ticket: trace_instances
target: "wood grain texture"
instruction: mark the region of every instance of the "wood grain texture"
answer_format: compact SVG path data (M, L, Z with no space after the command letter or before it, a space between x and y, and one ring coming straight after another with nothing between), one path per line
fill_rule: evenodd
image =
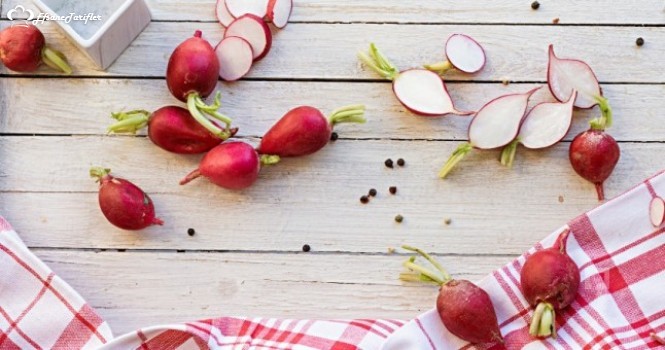
M665 47L656 43L665 42L665 27L608 27L516 26L494 25L483 26L463 25L325 24L296 24L276 33L270 55L255 65L248 77L258 79L334 79L355 80L378 79L375 74L361 66L356 56L358 51L367 49L370 42L375 42L398 67L405 69L442 60L445 40L451 33L462 32L470 35L482 43L488 55L488 62L483 71L474 76L452 72L446 79L461 80L501 81L507 79L514 81L544 81L546 77L547 47L552 42L560 58L572 57L584 60L591 65L602 82L664 83L665 79L660 60L665 54ZM76 75L97 76L163 77L169 56L175 47L199 29L214 46L222 34L218 23L190 23L153 22L106 72L99 71L58 32L53 23L45 23L43 30L55 47L62 49L70 59ZM637 36L645 37L648 44L640 48L634 44ZM43 67L37 74L54 74ZM638 70L631 62L640 62ZM14 74L2 68L1 73Z

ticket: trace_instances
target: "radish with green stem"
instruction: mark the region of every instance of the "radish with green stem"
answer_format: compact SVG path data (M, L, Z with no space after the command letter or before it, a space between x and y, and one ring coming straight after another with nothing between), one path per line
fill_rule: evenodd
M415 114L425 116L439 116L449 114L467 115L473 112L461 112L456 109L444 83L436 73L423 69L411 69L400 72L384 55L380 53L373 42L370 46L369 53L359 52L358 57L362 62L384 78L393 82L393 91L396 96L402 105Z
M462 72L470 74L479 72L485 66L486 60L486 55L484 50L478 42L469 36L462 34L453 34L448 39L445 46L445 53L447 57L446 61L428 65L425 65L425 68L441 75L454 68Z
M660 197L655 197L650 203L649 214L651 222L654 227L658 227L662 225L665 221L665 201Z
M33 72L37 70L42 63L54 69L65 73L66 74L71 74L72 70L68 63L66 58L61 52L57 51L46 45L46 41L44 36L40 30L35 26L30 24L15 24L0 31L0 61L9 69L18 72Z
M416 263L416 256L412 257L402 264L409 272L400 274L400 279L404 281L433 283L440 286L436 304L439 316L445 327L454 335L473 344L492 343L504 343L501 335L494 306L488 293L468 280L454 280L441 265L428 254L418 248L407 246L402 246L403 249L414 252L424 258L434 266L435 270L430 269Z
M445 178L464 157L475 148L483 150L488 150L503 147L511 143L517 136L527 108L529 99L539 88L535 88L523 94L512 94L501 96L489 102L478 111L471 122L468 129L468 135L469 141L458 146L439 173L439 178Z
M332 112L327 119L320 110L309 106L303 106L295 108L286 113L264 136L258 148L260 154L276 155L282 157L294 157L308 155L316 152L323 148L330 140L334 126L341 123L365 123L364 113L365 105L353 105L340 108Z

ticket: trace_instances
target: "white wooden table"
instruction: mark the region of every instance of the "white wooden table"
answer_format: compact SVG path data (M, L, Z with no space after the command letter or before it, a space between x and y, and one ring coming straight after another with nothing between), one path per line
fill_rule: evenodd
M529 0L419 0L297 0L291 25L276 34L272 51L242 82L218 85L224 94L224 112L234 117L243 137L252 143L288 109L306 103L328 111L345 104L366 103L368 124L339 127L340 140L313 157L287 160L262 172L260 180L252 189L234 194L201 181L181 188L176 182L197 165L198 157L175 156L156 148L144 137L104 135L111 111L136 108L153 109L176 102L167 91L163 77L168 56L176 45L200 28L213 44L221 38L220 26L214 21L213 0L149 0L154 21L107 73L98 71L50 24L43 26L48 42L68 54L76 74L67 78L45 70L21 77L0 67L0 213L10 221L29 246L93 305L119 334L142 326L227 315L334 318L373 317L410 318L433 306L436 288L402 284L396 279L404 256L388 254L388 248L408 243L437 253L454 275L475 280L510 260L572 217L597 205L594 187L574 174L567 159L568 142L598 110L577 112L569 138L552 149L536 152L519 151L514 170L504 169L497 160L498 152L475 152L445 182L436 178L436 171L464 138L468 119L461 117L427 118L411 116L394 100L388 84L360 66L355 55L373 41L403 69L443 58L443 43L450 33L461 32L474 36L488 50L488 65L478 76L449 75L449 88L460 109L476 109L489 99L508 92L524 91L545 81L547 44L553 43L559 56L584 58L594 68L615 111L616 123L611 132L621 143L622 159L606 186L607 196L613 196L665 166L665 116L662 99L665 94L665 5L662 1L540 0L540 10L532 11ZM166 225L138 233L118 231L105 221L97 207L96 184L87 175L91 165L111 167L116 175L132 180L151 194ZM391 170L382 164L386 158L405 158L407 167ZM379 189L379 196L366 206L357 199L371 188ZM22 0L0 0L0 13L5 14ZM535 97L535 102L550 98L545 88ZM397 185L399 194L390 197L387 188ZM401 225L392 220L397 213L406 217ZM635 38L644 37L646 44L638 49ZM300 251L305 243L313 248L308 254ZM187 229L194 228L197 235L188 237Z

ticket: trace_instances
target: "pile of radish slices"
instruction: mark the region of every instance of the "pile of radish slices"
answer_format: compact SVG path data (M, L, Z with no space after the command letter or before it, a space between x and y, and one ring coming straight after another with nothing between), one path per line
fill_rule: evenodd
M218 0L216 6L216 17L225 29L223 38L215 49L220 65L219 75L225 81L235 81L246 75L252 67L253 63L262 59L268 54L272 45L272 33L267 23L271 23L275 28L282 29L287 25L291 14L293 5L292 0Z

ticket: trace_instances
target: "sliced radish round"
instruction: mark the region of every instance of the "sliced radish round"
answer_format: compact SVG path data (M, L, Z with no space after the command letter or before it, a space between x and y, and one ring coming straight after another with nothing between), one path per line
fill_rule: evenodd
M427 116L438 116L448 114L469 114L471 113L460 112L455 109L451 98L442 80L436 73L423 69L412 69L401 72L394 80L393 85L393 90L398 99L404 106L415 114Z
M549 52L548 77L548 85L554 97L561 102L567 101L573 93L573 91L579 92L573 106L581 108L591 108L598 104L597 98L601 97L602 93L596 76L590 66L583 61L572 59L559 59L554 52L553 45L549 45Z
M665 222L665 201L660 197L656 197L651 201L650 206L650 219L653 226L657 227L661 225Z
M253 57L255 61L262 59L270 50L272 42L272 34L269 28L261 18L251 14L247 14L238 18L229 25L225 33L225 37L237 36L244 39L251 45L253 53Z
M245 39L231 36L223 39L217 46L215 50L220 66L220 70L219 74L221 78L227 81L234 81L239 79L248 73L251 68L253 61L253 54L251 46Z
M574 92L567 102L563 103L555 102L547 102L541 103L532 108L526 117L520 129L519 138L520 142L527 148L534 149L539 149L549 147L561 141L569 131L573 115L573 105L577 92Z
M228 10L226 5L225 0L218 0L216 4L216 16L221 25L225 27L228 27L235 19Z
M538 88L523 94L512 94L499 97L489 102L478 111L472 121L469 127L469 140L474 147L481 149L492 149L502 147L508 144L516 138L522 121L526 112L529 99Z
M276 27L280 29L284 28L288 23L292 12L293 2L292 0L269 0L266 18Z
M268 8L268 4L269 0L225 0L226 6L229 12L233 17L238 18L247 14L251 14L263 18L266 14Z
M460 34L455 34L450 36L446 43L446 55L450 63L457 69L466 73L475 73L481 70L484 66L486 62L485 52L480 44L472 38L466 35Z

